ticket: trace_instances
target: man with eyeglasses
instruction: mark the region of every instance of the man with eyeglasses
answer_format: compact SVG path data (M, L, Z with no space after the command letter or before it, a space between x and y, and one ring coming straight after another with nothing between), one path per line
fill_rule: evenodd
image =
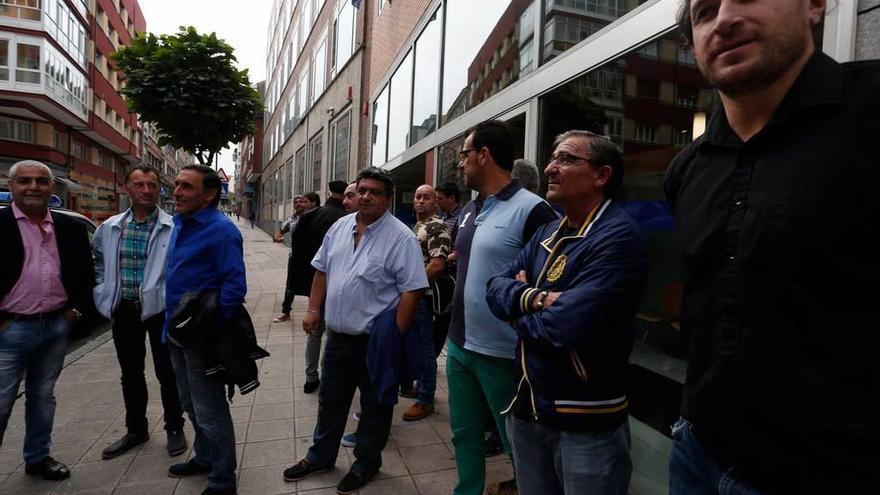
M556 214L544 200L521 187L510 175L514 160L514 141L509 128L502 121L485 121L469 132L460 155L459 169L463 172L466 185L480 194L462 209L455 247L458 254L457 283L454 296L452 321L449 329L447 370L451 425L459 480L454 495L482 495L485 483L484 431L484 408L488 405L498 427L505 450L510 453L502 412L508 406L515 389L514 362L517 337L510 325L492 315L486 302L486 284L490 277L500 271L515 258L540 226L556 219ZM510 480L491 488L494 493L515 493L515 482Z
M514 455L519 490L523 495L588 494L627 494L632 470L629 448L627 381L628 358L633 344L632 324L647 274L646 247L635 221L612 198L622 185L623 165L620 149L606 137L575 129L559 135L555 142L555 150L545 170L548 181L547 200L563 208L564 218L541 227L515 261L489 280L486 299L495 317L510 322L518 337L516 373L519 385L508 411L507 430Z

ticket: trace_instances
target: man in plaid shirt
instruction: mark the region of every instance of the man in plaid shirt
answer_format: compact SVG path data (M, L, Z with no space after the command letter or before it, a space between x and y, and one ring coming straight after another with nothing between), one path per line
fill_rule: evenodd
M171 217L156 206L159 196L159 177L156 171L146 166L137 166L128 173L125 188L131 199L131 208L105 221L98 229L93 240L93 252L95 257L97 285L94 290L96 305L104 316L111 319L114 342L122 373L123 397L126 409L126 434L119 440L107 447L102 454L104 459L114 458L149 439L146 411L148 396L144 372L145 348L145 334L149 334L155 372L160 384L160 392L163 405L168 454L172 456L182 454L187 446L183 430L183 412L167 346L160 341L164 320L165 298L165 270L169 241L173 225Z

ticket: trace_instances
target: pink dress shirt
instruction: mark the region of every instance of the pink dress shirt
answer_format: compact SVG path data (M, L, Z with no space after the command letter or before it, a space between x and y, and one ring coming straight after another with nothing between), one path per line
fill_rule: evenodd
M13 203L12 208L22 239L24 250L24 260L20 277L9 293L0 302L0 310L27 315L47 312L61 308L67 302L67 295L61 280L61 266L52 217L48 211L39 225L31 220Z

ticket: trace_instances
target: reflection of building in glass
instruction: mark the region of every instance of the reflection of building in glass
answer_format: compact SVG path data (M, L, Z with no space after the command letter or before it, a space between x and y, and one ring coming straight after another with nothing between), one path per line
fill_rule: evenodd
M544 0L545 11L544 34L542 55L545 62L550 60L594 34L642 2L635 0Z

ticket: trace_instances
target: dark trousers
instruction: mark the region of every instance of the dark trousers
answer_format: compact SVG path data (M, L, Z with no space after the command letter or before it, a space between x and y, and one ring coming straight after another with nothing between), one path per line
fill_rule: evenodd
M286 284L281 312L284 314L290 314L295 296L292 265L292 255L288 257L287 276Z
M451 310L440 315L434 316L433 327L433 341L435 357L439 357L446 342L448 332L451 320L452 312Z
M385 446L389 435L393 411L393 407L379 404L370 385L366 364L369 335L352 336L331 331L327 332L321 376L322 380L319 391L318 417L314 435L314 445L310 448L306 457L315 466L330 467L335 464L356 387L360 390L360 405L362 413L356 432L357 441L354 453L356 460L350 469L364 475L371 475L378 471L382 463L381 453Z
M161 313L142 322L140 318L141 310L138 303L123 300L113 315L112 331L118 360L121 368L123 397L126 410L126 426L129 433L140 434L148 432L148 427L146 414L148 398L148 392L145 376L145 359L146 353L145 338L148 333L156 376L160 384L160 391L164 412L165 430L169 431L182 429L184 420L175 377L170 359L168 345L161 342L161 333L165 315Z

